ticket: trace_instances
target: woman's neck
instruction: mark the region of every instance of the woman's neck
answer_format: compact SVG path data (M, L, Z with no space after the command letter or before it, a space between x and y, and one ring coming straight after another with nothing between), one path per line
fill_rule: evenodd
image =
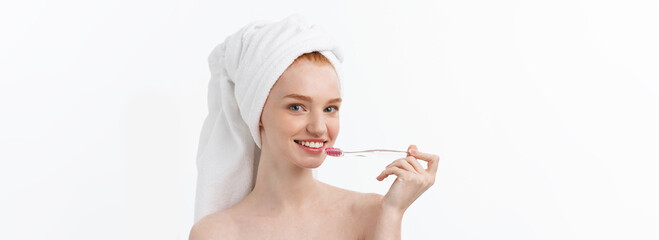
M299 167L284 159L267 159L267 155L261 155L258 168L256 181L254 189L250 193L244 200L254 212L260 215L277 215L282 214L306 212L317 207L322 199L324 189L322 184L312 177L312 169Z

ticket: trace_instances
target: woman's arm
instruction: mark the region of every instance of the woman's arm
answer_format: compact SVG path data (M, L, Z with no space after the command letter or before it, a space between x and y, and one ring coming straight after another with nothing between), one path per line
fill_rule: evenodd
M372 234L368 234L366 238L368 240L401 240L401 229L403 213L396 209L384 206L382 198L378 201L377 206L378 210L377 211L375 225Z

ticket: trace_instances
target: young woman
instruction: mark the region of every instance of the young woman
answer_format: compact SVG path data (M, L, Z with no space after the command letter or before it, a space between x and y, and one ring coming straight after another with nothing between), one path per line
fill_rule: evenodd
M361 193L335 187L321 182L313 178L311 170L322 165L326 155L322 149L333 146L339 133L339 110L341 106L339 79L334 67L323 55L317 52L310 52L300 56L281 74L268 94L259 122L261 150L254 188L247 196L230 208L205 216L194 225L190 234L190 240L211 239L400 239L401 222L405 210L434 183L439 159L437 155L418 152L416 146L412 145L408 148L408 157L393 161L376 179L380 181L392 174L398 176L386 195ZM426 161L429 167L425 168L418 161Z

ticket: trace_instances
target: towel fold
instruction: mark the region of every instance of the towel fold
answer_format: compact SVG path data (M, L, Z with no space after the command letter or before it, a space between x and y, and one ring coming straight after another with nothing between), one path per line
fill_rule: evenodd
M338 44L321 26L308 24L302 16L294 14L278 22L256 21L247 25L215 47L208 58L211 75L208 91L208 115L203 124L197 154L197 183L194 222L208 215L231 207L243 199L254 187L261 149L259 122L262 110L270 90L280 76L297 57L305 53L318 51L332 63L341 81L341 64L343 57ZM315 179L317 176L316 169L312 170Z

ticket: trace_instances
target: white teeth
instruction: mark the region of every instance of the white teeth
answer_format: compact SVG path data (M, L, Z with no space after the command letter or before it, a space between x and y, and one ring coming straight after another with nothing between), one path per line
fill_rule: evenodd
M315 148L319 148L323 146L324 144L325 143L317 142L312 142L302 141L298 141L300 144L308 147Z

